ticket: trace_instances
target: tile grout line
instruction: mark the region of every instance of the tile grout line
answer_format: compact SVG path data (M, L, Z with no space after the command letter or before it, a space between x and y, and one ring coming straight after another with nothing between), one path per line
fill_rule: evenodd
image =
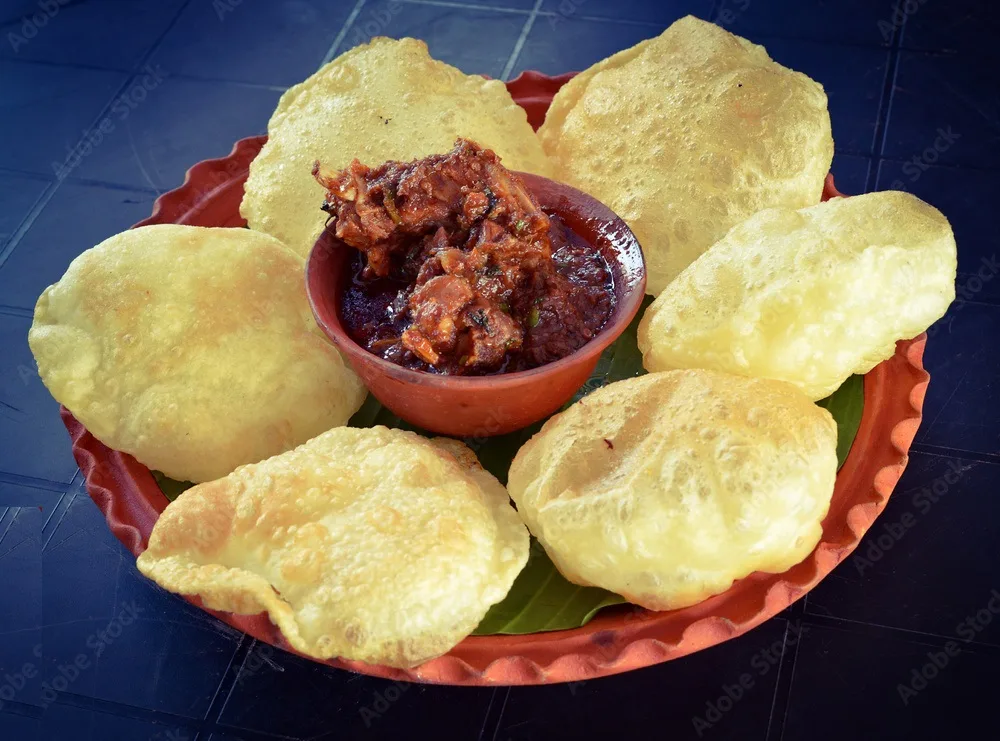
M930 444L922 442L913 442L909 451L931 456L949 458L958 458L988 465L1000 465L1000 455L971 451ZM983 304L995 308L996 304Z
M45 491L64 493L73 486L73 479L69 482L60 482L37 478L19 474L0 471L0 483L4 483L16 486L24 486Z
M157 710L115 701L68 692L61 692L54 704L68 707L72 707L113 716L127 718L155 724L179 726L198 733L231 735L235 730L246 737L247 741L296 741L293 737L250 729L238 729L234 727L217 724L167 711Z
M900 50L900 43L906 21L905 15L902 26L894 29L887 68L879 108L879 113L872 143L872 158L866 180L865 192L873 192L878 184L886 142L888 138L889 122L894 96L899 66Z
M34 222L59 188L60 181L56 180L49 183L21 221L10 237L6 244L0 251L0 267L1 269ZM102 110L102 114L107 107L107 104Z
M192 0L184 0L178 8L173 17L161 33L152 43L143 55L136 61L131 70L134 75L140 72L144 66L150 62L155 53L159 50L168 34L171 32L186 10L188 6L192 4Z
M420 5L482 11L490 11L521 15L527 15L532 12L530 9L510 8L494 6L480 5L458 2L453 2L450 0L399 0L397 1L412 5Z
M4 306L0 305L0 315L5 315L29 319L33 318L33 311L29 309L25 308L9 306Z
M940 646L949 641L954 641L960 645L980 649L989 654L1000 654L1000 643L987 643L975 640L966 640L957 638L953 635L943 635L926 631L921 631L894 626L814 613L806 613L803 617L803 629L807 626L840 631L855 635L864 635L871 638L876 638L888 633L898 640L903 640L922 645Z
M19 507L5 507L2 515L0 515L0 544L1 546L17 517Z
M55 182L51 176L27 170L23 170L6 166L0 166L0 175L14 176L46 183Z
M52 518L59 509L67 495L67 493L63 493L59 498L55 505L51 508L42 526L41 530L42 534L46 531Z
M257 90L266 90L274 92L285 92L289 86L277 85L262 83L251 82L244 80L237 80L196 75L185 73L166 71L163 73L165 78L186 81L215 83L247 88Z
M126 718L156 724L179 726L197 733L204 730L197 720L176 714L167 712L143 708L122 703L70 692L60 692L53 704L60 706L77 708L118 718Z
M326 54L320 64L320 68L330 62L335 56L340 45L346 37L349 30L357 19L367 0L357 0L355 6L349 14Z
M783 641L782 654L777 667L777 675L775 681L775 688L766 731L764 737L766 741L772 741L772 728L776 728L777 734L773 741L781 741L787 716L796 661L802 633L802 622L800 617L795 622L798 632L798 638L788 653L788 636L793 624L791 620L787 620ZM775 725L775 713L780 710L780 724ZM790 664L785 671L785 663ZM788 678L783 681L784 676Z
M544 0L536 0L532 10L525 23L508 60L501 74L501 81L507 81L508 80L526 41L527 37L531 30L537 17L542 4Z
M479 734L477 737L477 741L483 741L485 735L487 723L489 719L490 713L497 693L497 689L495 686L491 693L488 705L484 714L483 721Z
M42 547L43 552L46 550L52 538L59 528L76 499L79 494L79 489L69 492L61 498L57 506L53 510L42 529L43 538ZM51 527L47 535L45 533L46 528L60 509L58 520Z
M493 735L490 741L497 741L497 736L500 731L503 716L506 709L510 694L511 694L512 686L507 686L506 690L500 710L497 719Z
M960 170L986 174L995 174L1000 171L1000 167L994 167L965 164L959 164L943 162L939 161L928 167L932 169ZM848 154L852 156L868 156L873 160L884 161L892 163L905 163L911 161L912 157L906 158L890 155L861 155L850 152L838 152L841 154Z
M236 685L247 659L258 643L256 639L246 634L242 634L227 667L220 680L204 717L205 721L216 724L221 723L221 716ZM229 680L229 676L232 671L232 681Z
M43 707L29 703L14 700L4 701L3 708L4 713L40 720L44 711Z
M77 62L65 62L40 59L28 59L0 58L0 62L39 66L44 67L53 67L77 69L99 72L109 72L127 75L133 74L133 67L117 67L103 66Z

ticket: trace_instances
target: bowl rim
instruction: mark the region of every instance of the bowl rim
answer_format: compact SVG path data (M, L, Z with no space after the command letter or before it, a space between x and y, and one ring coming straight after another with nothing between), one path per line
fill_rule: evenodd
M306 294L316 322L333 344L341 351L403 383L450 390L516 387L586 361L601 353L618 339L636 316L646 295L647 273L644 254L638 239L622 218L609 207L594 197L567 184L543 176L513 170L534 191L534 185L545 184L557 193L561 202L571 199L575 205L597 210L602 221L610 223L621 238L609 241L620 273L624 276L626 283L607 321L589 341L564 357L528 370L472 376L440 374L406 368L374 354L356 342L344 328L339 317L340 291L338 286L325 289L338 314L332 323L320 308L313 281L320 262L326 260L330 251L341 249L342 242L326 228L314 244L306 260L305 271ZM638 255L639 269L630 273L624 269L622 256L633 248Z

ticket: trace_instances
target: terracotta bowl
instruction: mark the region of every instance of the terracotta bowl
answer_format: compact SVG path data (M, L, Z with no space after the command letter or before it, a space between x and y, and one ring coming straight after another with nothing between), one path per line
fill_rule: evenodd
M531 370L496 375L469 377L441 375L408 369L383 359L357 344L348 334L341 319L341 294L355 251L326 230L311 251L306 270L307 291L317 323L348 360L373 395L396 415L420 428L443 435L481 438L515 431L547 417L566 403L591 375L602 352L626 329L641 305L646 283L644 260L638 241L622 219L593 197L570 187L536 175L518 173L546 212L558 214L571 229L602 253L612 271L616 303L608 322L591 341L567 357Z

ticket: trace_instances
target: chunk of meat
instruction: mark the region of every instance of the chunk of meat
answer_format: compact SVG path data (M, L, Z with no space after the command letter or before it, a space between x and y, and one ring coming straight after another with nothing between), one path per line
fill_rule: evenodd
M520 348L523 336L521 329L512 318L478 296L472 289L469 281L460 277L446 274L433 278L412 293L408 302L413 324L402 334L402 344L412 352L430 365L438 365L443 356L456 356L460 366L494 366L501 363L506 352Z
M349 245L366 253L372 275L386 277L392 268L390 257L406 258L413 237L423 237L443 227L456 243L464 242L475 225L487 220L516 233L522 241L547 240L548 219L519 178L503 168L497 155L468 140L459 139L451 152L406 163L390 161L372 169L355 159L345 170L330 176L321 174L319 161L314 164L313 175L328 192L322 208L335 218L335 235Z

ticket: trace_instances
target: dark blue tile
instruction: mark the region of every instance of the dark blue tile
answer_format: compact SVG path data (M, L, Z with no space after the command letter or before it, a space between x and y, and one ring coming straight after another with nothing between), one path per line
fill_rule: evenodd
M939 163L965 165L983 168L1000 168L1000 88L994 84L984 84L982 61L971 55L935 55L900 51L899 64L883 154L896 159L909 160L930 150L936 150Z
M393 38L416 37L427 42L431 56L454 66L469 74L481 74L496 78L501 77L527 19L527 15L483 9L476 9L394 2L390 0L378 0L366 4L349 29L337 52L339 54L375 36L385 36Z
M0 173L0 221L0 253L31 208L48 185L47 181L40 179L32 179L14 174ZM3 295L0 293L0 304L3 304Z
M133 557L111 534L101 513L83 492L76 497L49 541L43 556L44 577L42 590L45 619L43 630L46 676L54 680L62 667L82 666L64 692L192 718L203 719L243 635L156 586L137 572Z
M43 620L42 603L42 528L49 513L36 507L9 508L0 518L0 592L8 596L0 613L0 693L0 704L11 701L25 704L40 705L40 674L42 662L41 625Z
M0 738L16 741L45 741L39 735L40 720L36 718L5 712L0 712Z
M783 731L779 737L784 741L842 741L847 738L878 739L882 741L932 741L982 736L982 730L995 724L996 651L986 653L965 647L956 657L947 655L944 643L901 639L887 632L860 634L822 627L814 627L806 633L799 648ZM914 681L914 672L925 674ZM935 659L943 668L934 666Z
M560 16L550 16L546 18L539 17L529 33L513 68L512 78L525 70L535 70L554 75L569 71L580 71L613 54L659 34L661 30L658 26L639 24L628 24L572 18L555 22Z
M888 46L893 36L892 14L898 0L815 0L809 3L798 0L771 0L762 3L755 0L722 0L715 19L718 24L737 34L756 41L756 36L783 36L792 38Z
M40 739L72 739L76 741L194 741L195 734L194 730L171 724L166 724L120 716L106 711L93 710L59 704L55 704L47 708L40 724Z
M64 64L81 64L129 71L145 55L170 24L185 0L161 0L157 2L122 2L118 0L92 0L88 2L70 3L64 1L47 3L52 13L39 12L40 4L35 2L31 15L0 25L0 33L8 43L0 44L0 56L13 59L34 60ZM46 17L43 26L36 22Z
M71 453L69 438L59 416L59 408L46 389L37 375L35 363L27 344L27 335L31 322L29 318L0 314L0 345L3 349L0 359L0 472L28 476L55 482L69 482L78 470Z
M917 442L961 450L1000 456L1000 387L996 384L997 370L1000 366L1000 344L988 340L1000 334L1000 306L957 300L944 318L929 330L924 365L932 376L923 410L923 421L916 437Z
M219 718L219 724L233 728L236 735L243 729L305 739L329 735L340 738L399 739L403 734L400 729L417 738L432 737L443 740L476 738L481 734L494 690L489 688L463 688L390 682L327 667L258 643L248 654ZM448 708L447 717L441 716L441 708Z
M843 46L785 39L757 38L755 42L763 44L773 59L786 67L802 72L823 85L828 97L835 146L838 151L867 155L872 153L874 139L890 51L873 48Z
M952 224L958 247L959 284L961 298L980 301L987 300L1000 301L1000 254L996 240L996 227L992 205L1000 202L1000 174L993 172L930 165L927 159L937 153L933 148L905 162L882 161L879 168L878 190L904 190L912 193L940 209Z
M668 737L680 740L703 738L763 741L766 736L787 622L775 619L739 638L678 660L612 677L580 683L539 687L512 687L495 738L515 740L545 738L620 738L648 736L650 729L670 729ZM637 700L655 697L669 698L668 702ZM561 713L550 712L552 707L560 707Z
M137 81L125 95L136 102L130 107L124 103L114 106L110 115L114 128L105 139L72 173L78 177L158 190L171 189L181 184L188 169L200 160L225 156L238 139L265 132L267 123L280 95L278 91L235 84L170 78L157 82L154 75L146 75L151 90L140 98L136 95L145 88Z
M45 288L59 279L77 255L116 233L124 230L151 213L154 197L149 193L64 182L43 209L29 229L0 267L0 302L25 309L33 308L38 297Z
M648 0L544 0L541 9L543 13L550 13L565 19L577 17L594 17L657 23L664 27L684 16L690 14L706 19L712 17L713 0L662 0L655 2Z
M1000 465L914 452L886 508L851 557L809 594L806 612L953 638L963 620L990 602L992 589L1000 588L1000 562L995 557L995 544L1000 537ZM974 634L975 640L1000 646L1000 619Z
M871 164L870 158L847 154L835 153L831 169L833 174L838 191L846 195L856 195L866 192L868 175Z
M0 61L0 135L6 145L0 149L0 166L53 175L53 162L60 162L75 148L127 77L125 73L8 61Z
M50 488L41 488L24 484L17 484L0 482L0 508L7 507L28 507L41 508L46 512L57 504L64 492L56 490L58 484Z
M523 12L528 12L535 6L535 0L464 0L463 4L503 9L515 10ZM438 0L404 0L407 2L424 2L433 3ZM446 3L450 0L443 0Z
M988 54L993 52L1000 29L1000 17L997 4L992 0L949 0L945 2L930 2L919 0L915 3L903 4L902 13L905 17L905 27L902 39L902 47L938 51L956 51ZM912 12L905 13L907 4Z
M326 2L299 0L276 2L272 0L245 0L239 3L221 2L192 2L183 11L178 21L167 34L151 60L170 72L209 78L257 83L287 87L307 77L317 69L353 8L352 2Z

